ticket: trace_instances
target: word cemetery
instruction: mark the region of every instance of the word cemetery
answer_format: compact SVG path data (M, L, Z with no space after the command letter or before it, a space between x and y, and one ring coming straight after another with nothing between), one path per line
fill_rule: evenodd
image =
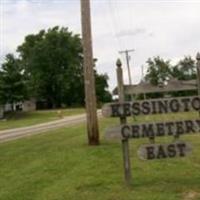
M198 90L198 96L165 98L159 99L137 100L129 102L124 101L126 94L130 95L148 92L148 90L138 88L137 92L134 93L135 86L129 85L129 94L125 88L123 82L123 74L120 61L117 62L117 73L119 102L105 104L102 109L102 115L105 117L119 117L120 119L121 125L116 127L110 128L106 131L106 139L120 139L122 143L125 179L126 183L129 184L131 179L131 172L128 140L132 139L149 138L150 144L142 145L137 152L140 159L144 160L167 159L167 158L184 157L193 150L191 145L179 139L181 135L190 134L200 134L200 119L185 120L167 121L154 122L150 123L131 124L127 124L126 117L144 115L162 114L197 111L200 115L200 56L198 53L197 60L197 80L193 80L193 84L192 88ZM168 90L171 87L171 91L187 91L192 82L184 82L184 86L180 81L176 80L177 87L172 88L171 85L167 86ZM163 137L165 136L169 136L173 137L173 142L168 144L156 144L155 141L156 137ZM151 92L158 92L156 87L151 86ZM159 92L162 92L161 88Z
M106 132L106 138L109 139L117 138L118 139L127 139L134 138L132 139L147 138L152 138L166 136L175 136L173 137L179 136L185 134L200 134L200 121L198 118L197 120L193 120L173 121L165 122L153 123L139 124L127 125L122 125L118 127L108 129Z
M180 121L155 123L143 124L139 125L135 125L127 126L129 125L124 125L121 130L121 135L125 138L139 138L146 137L153 138L157 136L178 136L183 134L194 133L200 133L200 120L186 120L184 121Z

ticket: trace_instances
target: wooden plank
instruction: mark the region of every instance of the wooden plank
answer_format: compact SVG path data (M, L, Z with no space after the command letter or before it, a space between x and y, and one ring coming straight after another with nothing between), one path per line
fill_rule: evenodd
M200 119L195 119L197 120L192 120L172 121L163 122L149 123L144 123L129 125L123 125L112 128L110 128L106 131L105 138L108 140L117 139L121 139L125 138L128 139L132 138L134 139L147 138L151 138L169 136L178 136L186 134L200 134Z
M148 160L163 159L180 157L184 157L189 154L192 150L192 148L191 144L179 141L178 142L167 144L151 144L143 145L139 148L137 153L138 153L139 158L143 160Z
M200 111L200 96L192 96L190 97L169 98L155 99L138 101L119 103L109 103L104 105L102 109L102 115L105 117L124 117L142 115L159 114L174 113L181 112Z
M136 85L125 85L124 88L124 93L127 94L139 94L143 93L145 94L159 92L157 93L169 92L186 91L192 90L196 90L197 88L197 80L182 81L175 79L173 79L169 81L167 85L160 86L156 86L148 83L142 82L140 84ZM116 88L113 92L116 96L118 93L117 89Z

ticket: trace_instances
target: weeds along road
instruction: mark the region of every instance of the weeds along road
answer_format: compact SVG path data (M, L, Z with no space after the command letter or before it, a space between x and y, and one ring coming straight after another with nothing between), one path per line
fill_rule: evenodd
M12 129L4 130L0 131L0 143L6 142L11 140L15 140L19 138L25 137L37 134L46 132L50 130L54 130L63 127L67 127L73 125L79 124L85 122L86 122L86 114L78 114L80 115L68 116L70 117L65 117L62 119L49 122L36 125L29 126L25 127ZM98 117L101 117L101 110L98 110Z

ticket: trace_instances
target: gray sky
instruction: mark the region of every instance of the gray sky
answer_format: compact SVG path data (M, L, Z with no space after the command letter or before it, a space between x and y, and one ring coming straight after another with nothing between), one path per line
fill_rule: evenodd
M128 49L135 49L135 52L131 53L131 68L132 78L134 83L138 82L141 78L141 66L145 64L146 60L150 57L158 55L175 63L179 59L184 57L184 55L190 55L195 57L197 52L200 51L200 0L136 0L91 0L92 22L93 40L94 56L98 58L97 69L99 73L107 73L110 78L109 84L112 90L116 83L115 68L115 62L118 57L123 58L124 70L124 77L126 83L128 78L124 57L119 55L117 51ZM0 41L0 56L1 62L7 53L14 53L17 46L23 42L24 38L27 34L36 33L41 29L52 27L57 25L67 27L75 33L81 33L80 18L80 4L79 0L1 0L0 7L1 13L0 20L1 24L0 29L1 34Z

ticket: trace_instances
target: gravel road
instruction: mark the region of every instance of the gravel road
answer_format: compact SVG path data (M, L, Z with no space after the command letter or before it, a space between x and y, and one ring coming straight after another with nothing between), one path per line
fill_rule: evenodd
M41 133L48 132L46 131L57 129L63 127L67 127L72 125L79 124L85 122L86 122L86 114L80 114L78 115L71 116L67 117L62 118L64 119L57 120L50 122L34 125L26 127L12 129L4 130L0 131L0 143L7 142L5 141L15 140L19 138L25 137ZM98 113L98 117L101 117L101 112L99 109Z

